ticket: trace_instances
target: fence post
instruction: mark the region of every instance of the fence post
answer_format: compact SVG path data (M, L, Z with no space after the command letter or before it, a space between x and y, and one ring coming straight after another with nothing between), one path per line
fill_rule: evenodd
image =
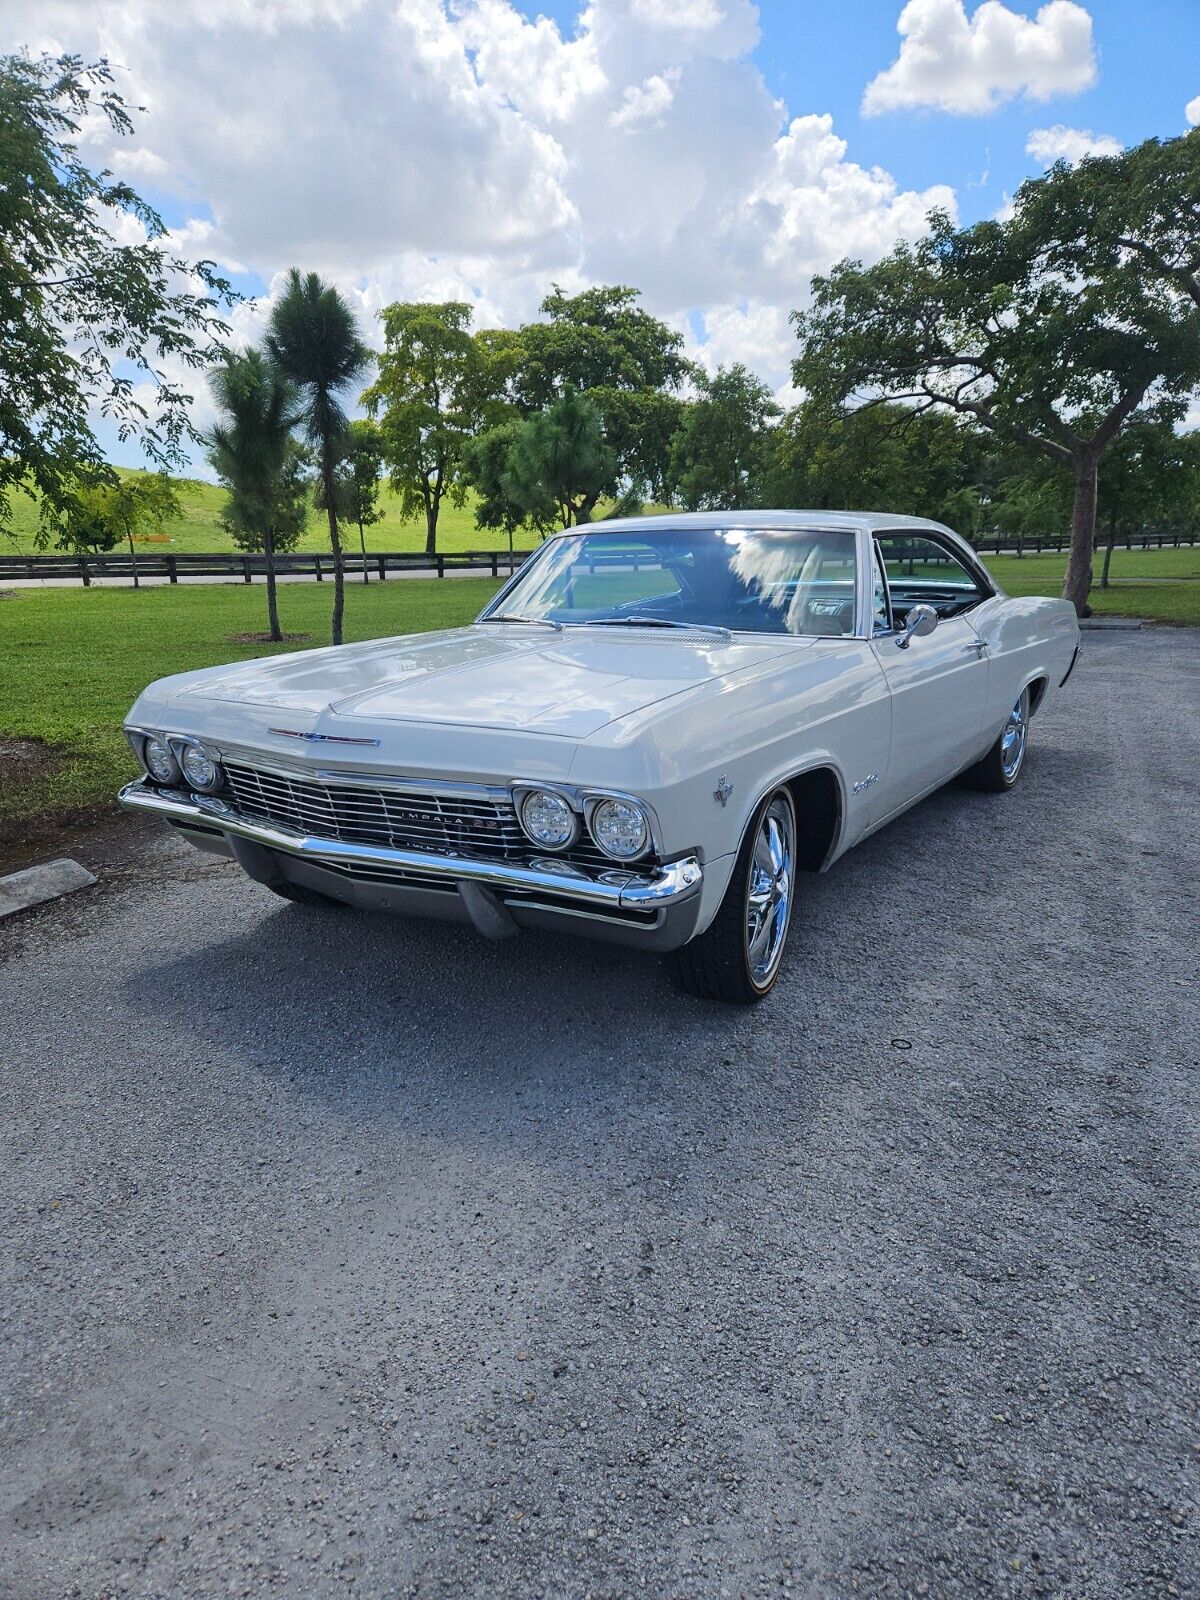
M314 554L314 568L317 581L323 581L323 574L321 556L319 552Z
M83 586L91 586L91 578L89 566L86 557L81 556L79 559L79 565Z
M170 584L177 584L178 580L177 565L176 560L174 555L168 554L165 559Z
M1018 535L1017 540L1017 549L1016 553L1018 558L1023 557L1023 550L1024 540L1023 535Z
M444 557L440 553L436 558L437 575L440 579L445 577L445 562Z
M251 582L250 560L248 555L243 555L242 559L243 573L243 579L245 584L249 585Z
M377 559L378 569L378 573L380 581L384 580L386 576L386 564L384 555L380 554Z

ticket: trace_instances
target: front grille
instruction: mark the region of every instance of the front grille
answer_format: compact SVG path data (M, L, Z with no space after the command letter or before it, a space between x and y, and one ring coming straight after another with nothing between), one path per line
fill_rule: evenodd
M345 783L328 784L310 778L291 776L226 761L224 767L236 805L243 814L327 839L474 858L523 862L540 853L523 833L508 797L463 797ZM595 870L616 868L585 836L570 850L553 857Z
M324 838L395 848L502 859L519 854L524 840L512 806L507 801L456 797L319 782L227 762L225 768L232 793L241 812Z

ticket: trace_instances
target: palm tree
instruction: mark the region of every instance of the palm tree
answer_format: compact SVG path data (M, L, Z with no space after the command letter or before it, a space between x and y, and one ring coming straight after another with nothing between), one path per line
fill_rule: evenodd
M271 640L282 640L278 615L274 558L276 530L292 431L303 418L294 384L259 350L250 349L243 353L228 352L222 365L210 375L210 384L218 410L224 415L209 433L210 461L229 489L230 497L225 516L228 525L250 546L261 546L265 557L267 597Z
M353 310L334 286L325 283L315 272L302 276L294 267L289 273L286 289L273 308L266 344L273 361L296 385L303 399L305 428L316 450L334 560L335 584L332 642L341 645L344 602L344 569L337 517L336 471L348 424L338 396L361 377L372 355L359 338Z

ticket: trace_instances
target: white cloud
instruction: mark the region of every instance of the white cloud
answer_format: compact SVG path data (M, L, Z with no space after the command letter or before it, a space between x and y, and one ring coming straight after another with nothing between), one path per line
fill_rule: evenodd
M1095 134L1089 130L1073 129L1058 123L1050 128L1032 130L1026 141L1025 152L1047 168L1060 159L1074 165L1088 156L1111 156L1119 154L1123 148L1121 142L1109 135Z
M615 127L630 127L661 124L674 99L674 85L680 75L679 68L674 68L647 78L643 84L630 86L625 89L621 106L609 116L609 123Z
M899 109L929 107L960 114L983 114L1020 94L1039 101L1084 90L1096 80L1091 15L1073 0L1049 0L1031 20L996 0L985 0L969 18L963 0L908 0L896 24L902 40L897 60L868 84L861 108L868 116Z
M366 338L379 343L378 308L397 298L456 298L474 305L476 325L510 325L534 315L549 286L619 281L640 287L652 312L705 336L708 365L744 359L774 385L786 382L795 345L787 314L806 298L810 276L848 254L870 259L922 231L930 207L955 208L951 189L902 190L887 170L859 165L828 115L789 115L748 56L758 39L757 9L749 0L583 0L573 31L502 0L184 0L153 6L138 0L41 0L38 27L61 47L122 62L126 98L145 107L135 140L115 141L101 125L89 125L87 155L170 197L179 245L274 285L288 265L323 271L356 297ZM20 43L27 23L26 0L0 0L0 49ZM270 296L233 314L239 342L260 333Z
M1200 96L1198 96L1190 101L1185 108L1185 115L1188 122L1193 126L1200 125Z

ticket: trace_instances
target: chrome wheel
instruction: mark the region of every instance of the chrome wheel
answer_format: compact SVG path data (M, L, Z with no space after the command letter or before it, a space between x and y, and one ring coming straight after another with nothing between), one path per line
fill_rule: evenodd
M1006 782L1011 783L1016 777L1022 763L1026 749L1028 716L1028 690L1023 690L1012 711L1001 736L1001 764Z
M790 918L795 849L795 821L793 809L785 794L777 794L768 805L759 822L751 860L747 891L745 931L747 964L753 983L760 989L770 984L782 955Z

